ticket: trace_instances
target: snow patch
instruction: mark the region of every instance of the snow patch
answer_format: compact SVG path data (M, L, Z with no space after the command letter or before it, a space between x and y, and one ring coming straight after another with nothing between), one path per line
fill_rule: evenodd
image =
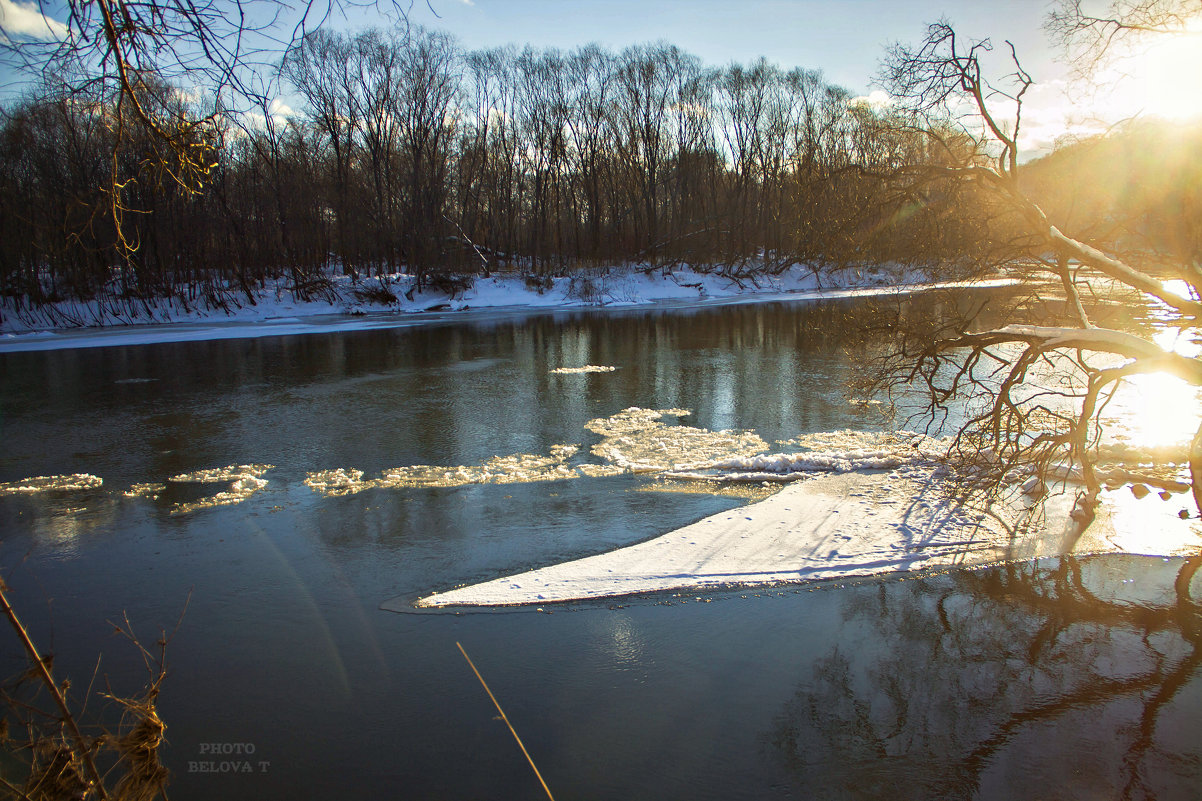
M859 575L995 562L1008 556L1010 545L1005 515L979 517L975 510L950 502L935 483L893 476L847 473L792 485L763 501L712 516L649 541L607 553L419 598L417 607L524 604L587 599L683 589L715 589L733 586L758 586ZM385 608L401 608L400 598Z
M1067 553L1119 552L1166 555L1195 552L1202 543L1202 527L1197 520L1168 521L1149 534L1147 512L1131 513L1129 507L1142 502L1123 492L1128 501L1105 494L1095 522L1082 534L1071 520L1071 500L1065 494L1047 499L1033 516L1029 505L999 500L980 506L963 504L932 468L924 467L907 471L834 473L788 486L765 500L714 515L641 544L426 596L415 601L397 597L382 606L399 612L412 607L502 606L596 599L676 590L699 591L799 583L809 581L974 566ZM1154 501L1170 511L1173 505Z

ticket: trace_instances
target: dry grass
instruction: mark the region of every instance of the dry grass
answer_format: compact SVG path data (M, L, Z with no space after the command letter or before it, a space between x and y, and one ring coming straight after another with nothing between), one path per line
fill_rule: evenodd
M116 632L130 641L142 656L150 678L137 696L120 696L110 690L98 695L121 708L121 716L114 732L100 723L84 724L85 705L72 704L70 681L53 677L53 655L41 655L7 598L7 586L0 579L0 613L9 620L30 666L0 689L0 798L36 801L150 801L164 797L169 774L159 757L167 729L157 712L156 703L166 671L166 633L158 639L153 653L137 639L127 618L114 626Z

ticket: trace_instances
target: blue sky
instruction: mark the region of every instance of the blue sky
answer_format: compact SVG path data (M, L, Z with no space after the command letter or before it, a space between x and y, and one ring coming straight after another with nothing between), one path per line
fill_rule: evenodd
M594 41L618 50L627 45L664 39L714 65L750 61L760 56L780 65L822 69L828 80L858 93L866 92L886 46L893 41L918 41L929 23L946 16L964 35L977 38L1012 39L1032 68L1051 68L1050 52L1040 28L1048 0L1008 0L1004 2L950 2L946 0L826 0L528 0L429 0L438 17L433 16L423 0L416 0L409 17L413 22L453 33L468 49L506 44L555 46L567 49Z

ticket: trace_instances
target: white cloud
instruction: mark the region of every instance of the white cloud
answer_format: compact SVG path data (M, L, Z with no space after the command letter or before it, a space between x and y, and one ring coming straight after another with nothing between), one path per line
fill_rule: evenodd
M296 111L280 98L274 98L267 104L266 115L261 110L245 111L240 114L243 125L255 130L264 131L268 129L268 118L273 126L284 126L289 118L296 115ZM235 136L241 135L231 132Z
M849 105L856 106L866 106L878 110L888 108L894 105L894 100L885 92L881 90L875 90L867 95L854 97L849 101Z
M281 121L296 114L295 110L279 98L275 98L269 103L268 111L272 117Z
M47 41L66 38L68 31L64 24L42 13L35 2L23 3L12 0L0 0L0 39L8 41L12 38L29 38Z

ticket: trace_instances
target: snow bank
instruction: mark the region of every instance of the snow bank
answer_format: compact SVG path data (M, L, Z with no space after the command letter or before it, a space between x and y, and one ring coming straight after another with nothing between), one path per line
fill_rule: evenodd
M552 278L540 288L528 284L522 275L502 275L475 279L467 290L450 295L440 291L411 292L415 279L408 275L387 276L382 280L395 301L380 302L385 293L364 292L380 284L375 278L355 284L345 276L334 276L327 298L303 301L294 298L285 281L270 282L255 292L253 304L244 294L232 293L227 306L185 305L175 298L124 304L109 302L63 302L39 309L17 311L10 298L0 298L0 352L240 338L399 327L441 321L467 311L515 309L538 310L743 300L805 299L912 291L955 284L927 284L924 274L893 264L823 274L806 265L794 265L779 275L738 280L685 267L663 270L629 267L592 275Z

